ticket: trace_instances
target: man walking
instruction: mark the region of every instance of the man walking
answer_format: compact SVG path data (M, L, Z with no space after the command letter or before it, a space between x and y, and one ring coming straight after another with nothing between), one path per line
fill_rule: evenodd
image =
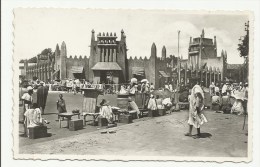
M44 81L43 83L41 80L40 85L37 90L37 104L41 111L42 116L44 113L44 111L45 107L48 94L48 90L44 85Z

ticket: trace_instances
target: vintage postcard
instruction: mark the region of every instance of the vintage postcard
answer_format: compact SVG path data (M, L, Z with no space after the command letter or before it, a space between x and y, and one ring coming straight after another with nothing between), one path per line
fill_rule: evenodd
M14 73L14 82L13 133L14 143L13 150L15 159L38 159L45 160L52 159L117 160L168 160L183 161L250 162L252 158L252 113L253 47L254 15L251 11L192 11L170 10L83 9L35 8L15 8L14 13L14 37L13 41L14 47L13 63Z

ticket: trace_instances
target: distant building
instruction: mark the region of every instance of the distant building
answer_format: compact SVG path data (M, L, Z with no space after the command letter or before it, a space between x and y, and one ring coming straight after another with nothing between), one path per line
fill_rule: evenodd
M181 65L183 69L186 65L188 67L187 68L190 73L187 74L188 82L192 82L194 84L195 82L202 81L203 86L209 86L211 82L218 82L222 80L223 80L225 73L227 65L227 52L222 50L221 55L219 58L217 55L217 43L216 36L214 36L214 40L210 38L206 38L205 35L204 28L201 33L200 37L193 38L193 40L191 36L190 39L188 51L188 59L185 60L181 59Z

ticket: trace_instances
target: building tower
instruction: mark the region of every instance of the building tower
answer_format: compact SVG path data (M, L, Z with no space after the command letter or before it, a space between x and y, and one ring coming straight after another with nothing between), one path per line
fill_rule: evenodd
M66 74L66 65L67 51L65 42L63 41L61 46L60 57L60 79L63 80L67 77Z
M191 66L199 68L203 65L203 59L213 58L217 58L217 45L216 36L214 36L214 41L210 38L206 38L204 29L203 29L201 34L200 37L194 38L190 37L188 58L189 62L188 62Z
M163 46L162 51L162 60L165 60L166 58L166 50L165 46Z
M158 75L156 67L157 65L156 66L157 54L157 49L155 43L153 43L151 47L151 53L149 67L150 75L148 79L151 83L154 83L156 89L158 88L159 84L159 80L156 80L156 79Z
M115 83L124 82L128 79L127 64L127 58L126 39L123 29L121 32L121 36L120 40L117 40L117 36L116 33L108 33L102 32L104 33L98 33L97 38L96 40L95 37L94 30L92 30L91 44L89 62L89 80L94 82L95 83L106 83L111 82Z

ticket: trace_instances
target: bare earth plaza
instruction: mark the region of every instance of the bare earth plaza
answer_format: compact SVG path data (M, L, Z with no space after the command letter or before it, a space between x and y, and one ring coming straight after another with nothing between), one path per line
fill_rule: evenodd
M247 13L216 14L212 13L195 14L176 13L172 11L135 11L127 10L118 12L111 10L88 10L62 11L58 12L52 9L44 9L35 10L17 9L15 21L16 26L15 53L19 61L19 109L14 113L17 126L17 140L18 154L25 155L76 155L142 156L205 157L247 158L249 154L248 145L250 133L248 128L250 112L248 108L250 82L249 77L249 45L250 19ZM60 16L64 17L59 22L54 20ZM66 17L70 24L66 24ZM218 20L224 20L221 24Z

